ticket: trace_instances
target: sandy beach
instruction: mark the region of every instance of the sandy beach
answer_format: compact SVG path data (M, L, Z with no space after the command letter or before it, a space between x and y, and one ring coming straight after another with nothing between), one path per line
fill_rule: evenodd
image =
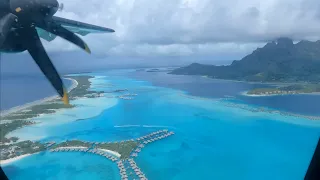
M32 154L26 154L12 158L4 160L0 160L0 164L1 166L4 165L11 163L18 160L22 159L31 155L34 155ZM36 154L35 152L34 154Z
M111 154L119 158L122 156L118 153L118 152L110 150L102 149L98 148L98 150L106 152Z
M53 95L55 96L52 96L38 100L33 102L27 103L23 105L14 107L8 110L2 111L0 113L0 117L3 117L15 112L20 111L27 108L44 103L45 102L53 100L60 97L57 95ZM78 82L74 79L70 78L64 78L72 81L72 85L68 88L68 92L70 92L70 91L78 86Z

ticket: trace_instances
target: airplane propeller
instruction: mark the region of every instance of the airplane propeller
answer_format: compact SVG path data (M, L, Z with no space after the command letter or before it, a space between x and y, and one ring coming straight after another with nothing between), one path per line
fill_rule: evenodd
M11 29L15 28L15 32L18 34L20 43L27 50L46 77L62 98L65 104L69 104L68 95L60 76L47 54L43 46L37 33L36 28L40 28L61 37L70 42L76 45L87 52L91 53L90 49L84 41L75 34L54 21L53 16L59 9L63 10L63 4L59 5L57 0L9 0L8 5L11 12L8 13L0 19L0 46L1 46Z
M6 37L15 21L17 20L17 16L13 15L15 14L9 13L5 15L0 21L0 46L2 45L5 40Z
M64 4L62 3L60 3L59 8L58 7L59 11L63 11L64 7Z

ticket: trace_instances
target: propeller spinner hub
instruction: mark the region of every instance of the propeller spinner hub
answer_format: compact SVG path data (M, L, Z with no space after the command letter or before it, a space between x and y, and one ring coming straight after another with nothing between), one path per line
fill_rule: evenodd
M59 7L59 4L57 0L10 0L10 8L12 12L13 13L19 17L20 16L24 16L24 18L37 17L42 16L53 16L57 11Z

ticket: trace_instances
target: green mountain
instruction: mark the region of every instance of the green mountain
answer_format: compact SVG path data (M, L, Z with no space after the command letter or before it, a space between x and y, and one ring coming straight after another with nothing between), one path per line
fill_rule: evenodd
M251 81L268 82L320 82L320 40L315 42L305 41L301 41L295 45L292 40L288 38L279 38L278 40L266 44L263 48L259 48L254 51L240 60L233 61L231 65L225 66L206 65L195 63L188 66L179 68L172 71L170 74L191 75L205 75L214 78Z

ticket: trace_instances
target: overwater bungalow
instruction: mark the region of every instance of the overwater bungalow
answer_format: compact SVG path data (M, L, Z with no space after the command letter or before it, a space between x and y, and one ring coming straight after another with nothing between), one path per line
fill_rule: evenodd
M144 146L145 145L141 144L137 147L143 148Z

